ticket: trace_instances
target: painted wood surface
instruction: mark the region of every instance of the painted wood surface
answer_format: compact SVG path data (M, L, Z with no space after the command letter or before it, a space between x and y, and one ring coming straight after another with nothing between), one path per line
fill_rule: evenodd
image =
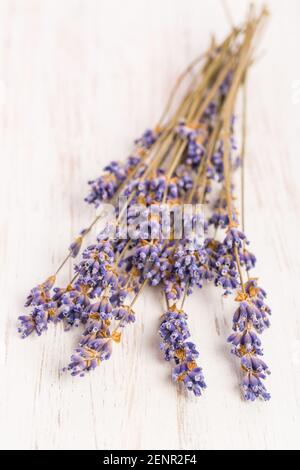
M266 358L273 371L268 383L273 397L270 403L247 404L240 400L238 388L239 373L237 363L230 353L225 339L230 332L233 302L221 298L220 292L212 287L196 294L186 302L194 340L199 345L208 388L202 399L183 396L171 382L169 366L159 356L157 328L162 309L160 296L149 288L137 303L137 323L126 331L122 343L116 346L111 360L85 379L75 379L61 373L80 332L64 333L60 327L51 327L43 337L21 341L16 333L16 318L23 310L23 302L29 288L52 273L64 256L70 240L93 216L93 210L82 201L88 189L85 181L98 175L106 161L123 158L130 152L132 140L157 121L170 88L185 65L207 47L211 31L221 40L229 26L219 1L141 0L0 0L0 140L1 162L0 202L1 210L0 248L1 263L0 368L0 448L25 449L285 449L300 447L300 334L299 309L300 255L299 245L300 211L299 161L300 103L299 19L300 5L298 0L270 0L271 19L249 78L249 110L246 189L246 229L258 258L258 273L268 293L273 310L272 328L263 337ZM243 19L247 2L228 0L234 21ZM65 279L72 273L69 266Z

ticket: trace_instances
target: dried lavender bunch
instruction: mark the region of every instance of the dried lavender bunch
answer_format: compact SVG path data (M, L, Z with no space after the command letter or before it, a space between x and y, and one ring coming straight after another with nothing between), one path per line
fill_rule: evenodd
M53 276L31 290L26 303L32 310L31 314L20 316L20 334L25 337L36 331L38 335L47 329L50 322L63 322L66 330L81 326L83 331L67 369L75 376L82 376L111 356L113 343L121 342L121 329L135 321L134 305L146 284L160 288L166 300L167 308L160 324L161 347L166 360L173 362L172 378L199 397L206 387L202 370L197 361L199 355L196 346L187 340L190 336L188 317L183 308L186 296L210 281L222 286L226 294L237 290L241 305L234 322L235 335L229 337L236 355L240 357L244 374L243 387L245 399L261 396L266 399L268 395L260 381L268 370L257 356L261 354L260 344L253 330L261 332L269 311L264 303L264 292L256 287L250 279L247 284L243 282L241 274L242 266L249 270L255 263L255 257L245 249L245 235L237 228L238 218L232 204L234 187L230 176L240 163L240 159L235 156L235 150L233 106L237 91L250 64L250 52L255 32L263 14L257 19L251 16L243 27L234 29L221 45L213 44L201 59L197 59L179 79L161 119L154 130L147 130L135 143L135 149L124 163L111 162L99 177L89 182L90 190L85 201L97 207L108 201L112 204L115 221L107 224L95 241L83 250L80 260L74 266L74 276L65 288L56 286L56 278L68 260L79 255L84 239L101 218L101 213L75 239L70 246L68 254ZM175 216L165 220L165 207L175 209L187 204L211 203L212 188L221 184L221 191L207 223L197 214L188 215L187 220L193 225L203 226L204 238L193 230L187 235L177 238ZM193 68L194 76L184 97L175 112L171 113L172 101L178 86ZM218 241L208 233L211 226L228 231L223 242ZM137 205L143 205L143 218L135 225ZM120 236L123 217L131 230ZM117 201L121 197L127 197L125 207L120 208ZM110 236L111 228L117 236Z

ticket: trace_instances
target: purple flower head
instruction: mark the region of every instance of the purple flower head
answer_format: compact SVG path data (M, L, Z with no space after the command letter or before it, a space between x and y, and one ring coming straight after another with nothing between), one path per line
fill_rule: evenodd
M161 172L157 171L155 176L151 178L148 178L144 180L139 182L137 186L137 202L149 205L162 201L164 195L167 188L166 179L165 175Z
M186 164L182 164L176 169L175 173L175 177L174 177L172 182L176 187L177 197L185 197L185 195L193 186L193 180L189 166ZM171 195L169 192L168 199L172 199Z
M112 351L112 339L96 339L90 341L82 347L75 349L74 353L71 357L71 361L68 368L71 372L71 375L76 376L78 375L82 377L87 372L96 368L101 362L110 358Z
M202 133L203 139L201 137L200 131L198 131L198 136L193 133L190 136L188 140L187 152L187 156L185 162L185 163L193 168L198 168L200 164L205 153L205 148L201 142L204 138L203 134ZM200 134L200 139L199 137Z
M195 123L187 125L185 119L180 120L176 128L176 132L181 138L187 140L187 146L186 157L184 163L188 166L193 169L197 169L198 168L203 156L205 153L205 146L207 142L208 128L207 123L204 122L200 123Z
M78 254L81 248L83 237L81 236L79 236L72 242L69 248L70 253L73 258L75 258Z
M91 339L102 338L106 338L110 336L110 328L109 330L110 322L108 321L99 319L97 314L96 316L96 320L92 314L91 314L89 320L86 325L85 329L82 335L80 340L79 345L82 346L88 343Z
M104 296L99 301L95 303L90 305L88 309L88 313L90 317L98 317L103 320L107 320L112 318L112 306L108 297Z
M30 315L23 315L19 317L19 324L18 331L23 339L28 336L34 331L40 336L44 331L48 328L49 312L44 306L39 306L35 307Z
M118 289L115 290L110 296L110 300L111 304L113 307L117 307L123 304L129 293L127 286L121 286L119 281Z
M134 155L127 158L125 163L113 161L104 168L104 173L96 179L88 182L91 191L85 199L85 201L98 207L101 202L111 200L116 194L126 179L134 172L141 161L141 155Z
M226 199L223 194L215 201L215 202L213 206L213 212L210 218L209 219L209 225L214 225L215 229L220 228L224 229L224 228L228 227L229 223L229 219ZM237 222L235 214L234 215L234 221Z
M216 152L212 155L210 163L211 163L211 179L215 179L219 182L223 181L224 177L224 170L223 159L224 155L223 142L220 142L219 145L215 151Z
M94 204L97 209L101 202L110 200L114 197L116 193L120 186L120 183L124 180L123 177L121 181L117 180L116 176L113 174L108 173L108 174L101 176L94 180L90 180L88 183L90 186L91 191L84 200L90 204Z
M165 261L164 257L162 256L163 244L162 242L155 243L146 243L142 240L135 250L134 255L130 259L133 266L137 268L141 276L141 280L147 280L150 285L158 285L162 278L165 267L164 265Z
M256 264L256 258L254 254L245 249L241 249L243 250L240 250L239 255L240 262L242 266L245 266L245 269L248 271L254 268Z
M223 246L221 246L218 251L215 255L214 259L215 279L215 285L220 286L225 290L224 295L231 294L239 285L239 281L237 269L234 257L230 254L224 254Z
M255 279L250 279L245 285L245 290L248 295L253 299L258 300L258 299L262 301L263 302L267 295L265 291L265 290L258 286L257 280Z
M36 328L35 317L31 314L27 315L22 315L18 317L19 323L18 328L18 332L21 336L23 339L30 335L32 332L36 330Z
M212 216L209 219L209 224L214 226L216 229L220 227L221 228L225 228L227 227L229 223L229 219L228 215L225 211L223 212L219 210L214 212L213 212Z
M241 302L233 317L233 329L236 331L242 331L250 324L258 333L262 333L264 330L270 326L270 322L268 316L268 311L264 308L264 304L261 308L257 306L255 302L250 300Z
M242 357L246 353L254 353L258 355L262 355L261 342L256 333L253 331L244 330L242 333L238 332L233 334L229 336L228 341L233 347L231 352L237 356Z
M163 351L165 360L174 362L175 366L172 371L172 377L174 381L181 382L188 391L192 391L197 396L201 396L202 390L206 387L202 371L195 361L198 358L199 354L194 343L186 341L190 336L190 334L187 323L187 314L179 310L174 306L167 312L163 315L159 330L160 335L162 340L159 347Z
M54 303L55 302L57 307L59 307L62 305L63 299L64 294L70 290L72 290L72 287L70 286L65 287L67 288L54 287L53 289L53 293L51 299Z
M169 311L164 315L163 320L161 324L159 329L159 333L164 343L175 350L181 348L184 342L190 335L186 320L188 316L184 313L180 313Z
M27 298L25 305L25 307L32 306L38 306L49 301L51 296L50 292L55 282L56 278L55 276L50 276L50 277L46 279L46 281L31 289L30 293Z
M184 292L185 287L185 283L180 283L174 280L164 279L163 282L163 289L166 295L168 300L179 300L183 294Z
M258 398L261 398L266 401L270 400L271 396L267 391L264 385L258 376L250 373L246 373L241 384L241 387L244 399L248 401L254 401Z
M206 267L207 257L205 249L201 246L192 246L188 243L184 242L179 245L177 250L175 251L173 261L173 271L177 278L184 282L189 284L191 287L195 285L202 288L203 280L207 280L207 271Z
M224 240L224 245L231 251L234 247L241 248L243 243L247 243L247 240L245 234L237 229L233 228L229 229Z
M130 306L124 305L120 305L120 306L114 309L113 312L114 319L120 322L119 325L120 328L124 328L127 325L135 322L136 318L135 319L135 314L133 310Z
M259 397L267 401L270 397L260 379L265 379L270 373L269 369L265 362L261 359L263 352L258 334L262 333L269 324L266 314L263 309L256 305L254 301L256 297L261 292L251 280L244 286L243 292L239 292L236 299L239 303L239 306L235 312L233 318L233 330L236 332L229 336L228 342L232 344L232 353L240 358L240 363L244 378L241 386L244 398L252 401Z
M77 283L72 287L68 287L65 291L60 298L60 311L58 317L59 320L63 321L65 330L66 331L73 327L73 326L77 327L81 324L85 324L88 318L88 307L90 303L89 292L91 288L87 285Z
M81 262L75 266L75 272L79 275L76 283L88 285L91 287L97 287L101 281L110 282L107 278L109 270L112 266L115 260L114 250L110 241L100 240L97 244L91 245L83 251Z
M159 129L155 130L147 129L140 138L136 139L135 142L135 143L140 145L141 147L146 149L150 149L152 145L156 142L157 138L159 137L160 131Z
M255 374L262 378L266 378L266 374L270 374L269 368L263 360L259 358L254 355L249 353L244 355L241 360L241 364L243 369L248 372Z
M192 362L180 364L173 368L172 373L172 379L176 382L182 383L187 391L192 391L195 396L201 396L203 391L206 387L206 385L203 374L202 369Z

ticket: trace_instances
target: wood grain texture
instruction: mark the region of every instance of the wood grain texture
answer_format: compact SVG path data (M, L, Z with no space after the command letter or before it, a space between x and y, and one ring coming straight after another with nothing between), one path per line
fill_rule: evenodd
M64 333L60 327L51 327L44 337L20 341L16 333L16 321L29 288L50 274L62 259L70 240L93 217L93 210L84 205L83 198L87 191L86 181L99 174L104 164L112 159L122 159L130 152L132 140L158 119L170 87L184 66L206 47L212 30L220 40L229 29L219 1L141 0L0 0L0 134L1 168L0 200L1 210L0 250L1 261L0 370L0 448L9 449L287 449L300 447L300 337L299 304L300 257L299 242L300 217L299 154L300 106L299 20L300 4L298 0L270 0L271 20L260 50L266 51L251 72L249 79L249 114L246 189L246 228L259 261L257 272L268 292L273 311L272 329L264 334L265 354L273 372L267 383L274 397L270 403L246 404L240 400L238 389L239 371L225 340L230 331L233 302L222 298L215 288L207 288L187 301L193 336L201 350L202 362L209 388L201 400L182 396L171 383L169 366L159 357L157 330L162 301L154 291L147 290L137 303L138 321L126 333L109 362L88 377L79 380L60 373L80 332ZM240 22L246 10L246 2L228 0L234 19Z

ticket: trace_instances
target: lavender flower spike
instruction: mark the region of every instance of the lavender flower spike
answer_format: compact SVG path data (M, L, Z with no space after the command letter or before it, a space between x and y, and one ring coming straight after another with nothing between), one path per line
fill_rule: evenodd
M191 342L185 341L191 336L187 324L187 314L180 310L174 305L164 315L159 330L162 341L160 346L163 352L166 361L172 361L175 365L172 371L172 377L175 382L182 383L185 389L193 392L195 396L200 396L206 387L202 370L195 362L199 355L195 345Z
M232 344L232 348L231 352L240 359L241 369L243 376L241 388L245 400L253 401L257 398L261 398L266 401L270 399L270 395L267 391L262 381L270 374L269 368L261 358L263 352L258 334L261 334L265 328L269 326L269 321L267 317L270 311L264 303L265 292L261 289L257 287L256 281L250 279L244 286L244 292L239 292L236 300L239 301L239 306L234 315L233 320L233 330L236 332L229 336L228 342Z
M83 238L82 236L79 236L72 242L69 248L70 254L74 259L78 254L80 250L82 244Z

